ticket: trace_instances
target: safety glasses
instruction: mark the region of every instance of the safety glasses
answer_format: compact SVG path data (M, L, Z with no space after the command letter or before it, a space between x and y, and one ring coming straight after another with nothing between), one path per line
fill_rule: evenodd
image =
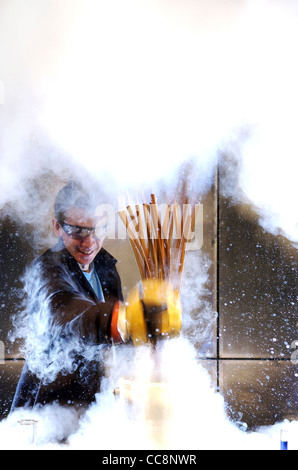
M87 238L90 234L94 239L99 239L104 238L105 235L107 231L107 225L100 227L84 227L76 225L72 225L67 223L63 221L59 221L59 223L65 233L72 238L76 240L83 240Z

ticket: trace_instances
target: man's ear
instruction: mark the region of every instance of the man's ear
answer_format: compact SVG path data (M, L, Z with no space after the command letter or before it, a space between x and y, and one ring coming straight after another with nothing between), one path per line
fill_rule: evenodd
M61 236L61 230L62 230L60 225L56 218L55 217L52 221L52 224L55 235L59 237Z

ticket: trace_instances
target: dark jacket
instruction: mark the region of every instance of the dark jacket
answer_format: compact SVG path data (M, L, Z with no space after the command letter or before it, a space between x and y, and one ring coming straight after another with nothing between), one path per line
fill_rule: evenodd
M103 374L102 357L104 346L110 344L110 328L113 309L117 300L123 300L120 279L115 265L117 261L103 248L94 260L94 266L102 287L105 299L104 304L100 301L75 260L64 247L59 244L57 246L43 254L34 264L27 276L27 315L32 329L37 331L37 347L28 352L28 359L25 365L13 400L12 411L17 407L32 406L38 403L44 404L56 401L61 404L72 404L81 405L92 402L100 387L100 381Z

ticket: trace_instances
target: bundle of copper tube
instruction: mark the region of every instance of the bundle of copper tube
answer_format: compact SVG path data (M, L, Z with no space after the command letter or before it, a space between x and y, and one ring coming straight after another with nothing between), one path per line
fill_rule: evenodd
M137 204L133 207L132 205L128 205L125 210L119 211L119 216L125 225L141 276L142 280L149 279L157 279L169 281L178 291L180 287L185 258L186 244L190 239L194 229L195 221L195 208L190 205L187 198L183 198L183 204L176 203L169 205L162 204L164 214L161 214L155 195L151 193L151 199L150 203Z

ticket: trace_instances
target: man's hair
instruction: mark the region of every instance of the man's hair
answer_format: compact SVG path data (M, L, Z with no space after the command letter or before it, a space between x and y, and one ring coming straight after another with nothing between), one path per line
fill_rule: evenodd
M92 199L86 190L81 184L75 181L71 181L60 190L56 197L54 208L55 216L58 221L62 221L65 219L65 215L68 209L75 207L84 209L88 211L95 210L95 206L92 202Z

